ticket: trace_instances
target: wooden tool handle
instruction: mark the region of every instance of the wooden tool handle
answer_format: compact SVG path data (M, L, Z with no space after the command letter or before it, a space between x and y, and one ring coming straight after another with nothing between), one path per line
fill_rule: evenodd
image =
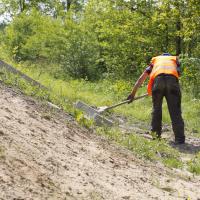
M126 100L124 101L119 103L106 108L105 110L108 110L119 106L130 102L130 100ZM149 95L147 94L145 94L134 98L133 101L143 98Z

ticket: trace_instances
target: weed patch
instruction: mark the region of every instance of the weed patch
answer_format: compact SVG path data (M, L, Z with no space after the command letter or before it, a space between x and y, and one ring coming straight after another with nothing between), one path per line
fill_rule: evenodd
M84 127L89 129L89 128L93 127L94 123L94 121L90 119L87 119L83 113L77 110L75 110L75 113L74 111L76 121L82 126L84 126Z
M176 168L180 168L184 165L183 164L180 158L179 152L170 147L164 140L149 140L139 136L133 133L131 134L126 135L120 132L121 131L115 128L111 129L107 128L97 128L97 133L104 135L106 135L109 139L114 141L134 152L135 154L141 158L144 158L153 161L160 161L166 165L166 166Z
M188 163L189 171L198 175L200 175L200 153L198 153L193 160L189 161Z

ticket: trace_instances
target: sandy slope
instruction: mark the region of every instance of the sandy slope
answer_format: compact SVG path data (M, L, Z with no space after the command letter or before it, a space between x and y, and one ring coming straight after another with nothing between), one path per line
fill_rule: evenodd
M10 88L0 85L0 190L0 199L59 199L98 200L102 199L109 200L133 200L166 199L173 200L190 198L195 200L200 199L200 178L178 171L173 171L165 168L159 164L154 164L137 159L132 153L109 142L91 132L79 127L70 116L58 111L53 111L47 106L38 103L33 99L26 97Z

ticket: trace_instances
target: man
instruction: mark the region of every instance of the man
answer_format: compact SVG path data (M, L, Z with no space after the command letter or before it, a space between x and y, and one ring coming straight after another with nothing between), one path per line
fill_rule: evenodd
M162 107L163 97L165 97L167 102L169 113L171 118L173 131L175 135L175 144L185 144L184 126L184 122L181 115L181 94L178 79L180 75L180 65L177 56L171 56L168 52L156 57L153 57L150 64L139 78L135 84L130 95L126 98L132 102L137 90L142 84L149 75L150 79L148 85L148 94L152 96L153 109L152 113L151 130L153 135L154 133L159 138L161 137L162 123Z

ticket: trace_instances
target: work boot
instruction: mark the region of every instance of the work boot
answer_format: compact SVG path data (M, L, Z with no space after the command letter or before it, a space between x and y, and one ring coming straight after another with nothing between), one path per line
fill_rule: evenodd
M183 141L175 141L174 144L177 145L185 144L185 143L184 139Z
M185 142L185 136L184 135L180 137L179 134L177 137L175 134L175 145L184 144Z

